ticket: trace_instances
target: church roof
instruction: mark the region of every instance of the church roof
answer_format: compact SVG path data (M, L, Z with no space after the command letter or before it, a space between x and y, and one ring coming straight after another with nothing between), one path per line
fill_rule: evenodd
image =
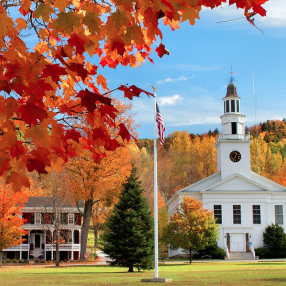
M236 87L234 83L232 82L228 84L227 88L227 92L225 97L238 97L236 90Z

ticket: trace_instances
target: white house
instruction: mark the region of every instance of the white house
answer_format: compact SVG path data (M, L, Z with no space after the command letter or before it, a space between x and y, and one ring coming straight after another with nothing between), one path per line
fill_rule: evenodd
M222 126L222 130L215 144L217 151L217 173L206 178L176 192L173 196L167 203L169 215L172 215L185 196L194 197L202 202L204 207L210 210L214 210L214 214L220 227L220 237L218 241L218 246L224 249L229 257L229 251L234 252L245 252L250 250L255 258L254 248L263 246L263 233L268 225L277 223L284 227L285 217L284 211L286 206L286 188L251 171L250 158L250 138L249 134L245 134L245 115L240 115L240 99L236 92L236 86L231 82L227 87L227 95L223 98L224 104L224 115L220 116ZM181 249L175 251L169 250L169 257L182 253Z
M81 234L81 216L80 212L83 212L83 201L79 202L79 206L74 205L60 201L62 200L55 200L51 197L29 197L28 202L25 203L25 207L22 209L23 217L25 221L23 228L28 232L26 236L22 237L24 240L22 244L8 249L3 249L3 258L5 259L10 258L23 259L27 260L41 257L47 260L51 260L55 259L56 246L52 242L55 229L55 221L57 220L59 224L59 229L61 229L61 243L59 247L60 255L60 260L78 260L80 256Z

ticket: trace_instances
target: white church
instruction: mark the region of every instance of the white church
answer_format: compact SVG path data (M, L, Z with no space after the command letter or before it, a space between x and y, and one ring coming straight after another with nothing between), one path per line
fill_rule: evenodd
M226 95L223 99L224 105L224 114L220 116L222 126L221 133L217 139L215 145L217 149L217 173L210 176L176 192L173 196L167 203L169 216L173 214L185 196L193 197L201 201L204 208L214 211L214 215L220 228L220 236L217 245L225 250L228 258L236 252L251 252L250 258L255 259L255 248L263 246L263 233L268 225L279 223L284 228L284 211L286 207L286 188L251 171L250 154L250 135L245 133L245 115L240 115L240 97L238 97L235 84L232 81L227 87L227 91ZM178 250L169 250L169 257L184 253L181 248Z

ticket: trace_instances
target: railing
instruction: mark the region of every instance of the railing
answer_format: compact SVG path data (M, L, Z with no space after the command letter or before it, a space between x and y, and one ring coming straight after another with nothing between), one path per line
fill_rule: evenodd
M226 247L225 245L224 250L225 250L227 259L229 259L229 253L227 245Z
M70 244L60 244L59 249L60 251L71 250L79 251L80 249L80 244L72 244L68 243ZM50 251L55 250L55 246L54 246L50 244L45 244L45 249L46 251Z
M219 140L250 140L250 134L219 134L219 135L216 140L218 141Z
M8 249L3 249L3 251L21 251L19 250L25 251L29 251L29 245L27 244L21 244L23 245L14 246Z
M253 245L250 245L249 248L251 252L253 255L254 261L256 259L255 252Z

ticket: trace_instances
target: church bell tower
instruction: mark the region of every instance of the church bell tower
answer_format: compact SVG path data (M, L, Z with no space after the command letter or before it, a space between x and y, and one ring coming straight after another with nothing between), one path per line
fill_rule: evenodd
M224 105L224 114L220 116L222 125L221 132L215 144L217 151L217 167L218 171L221 171L221 179L223 180L236 173L240 174L250 179L251 177L250 150L250 135L245 133L245 115L240 114L240 98L237 94L236 87L234 83L233 72L231 72L231 77L227 89L226 95L223 99Z

